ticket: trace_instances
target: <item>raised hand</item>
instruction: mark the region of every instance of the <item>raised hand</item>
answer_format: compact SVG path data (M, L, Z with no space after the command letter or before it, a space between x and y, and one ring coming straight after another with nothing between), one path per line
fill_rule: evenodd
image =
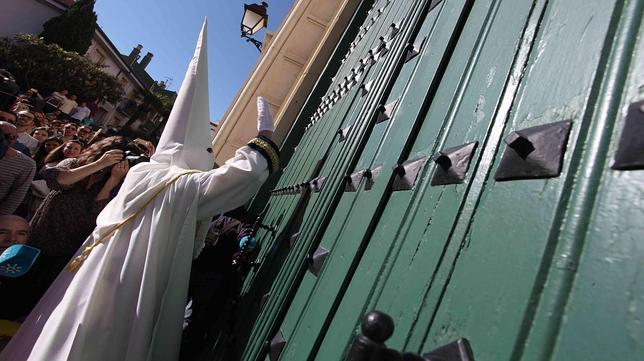
M112 178L119 181L124 178L129 170L129 165L127 160L122 160L113 166L111 170L111 178Z
M123 151L118 149L114 149L106 152L102 155L100 159L96 162L100 167L100 169L106 168L122 161L123 159Z
M257 122L258 131L260 134L264 133L269 133L271 136L274 129L274 124L272 115L270 111L269 105L265 98L261 97L257 97L257 111L258 115Z

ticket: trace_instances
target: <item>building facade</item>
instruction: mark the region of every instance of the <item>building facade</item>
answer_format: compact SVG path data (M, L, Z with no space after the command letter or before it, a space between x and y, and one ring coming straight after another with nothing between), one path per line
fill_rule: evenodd
M217 136L213 141L213 153L220 164L234 155L236 150L255 136L256 110L256 96L264 96L270 104L276 123L275 139L280 145L296 118L315 83L359 2L346 0L313 0L309 1L297 0L275 34L267 33L264 42L262 53L256 65L232 102L221 120Z
M257 230L258 248L233 305L237 312L218 337L212 337L210 360L399 360L398 351L432 355L423 359L495 361L526 360L640 360L644 353L642 311L644 304L644 222L644 144L643 140L644 78L644 1L518 0L363 0L282 144L283 171L252 207L263 214L262 223L273 228ZM360 323L372 309L391 315L393 326L382 315Z
M0 9L3 9L0 13L0 36L5 37L12 37L19 33L40 34L43 30L43 24L51 18L59 15L67 9L73 2L73 0L23 0L19 1L13 0L0 0Z
M101 28L97 27L92 39L90 47L85 55L88 59L96 64L101 65L106 73L117 78L124 90L123 95L115 104L105 100L98 102L98 111L92 116L95 121L106 129L111 128L119 128L126 125L134 131L140 134L148 134L152 136L161 129L165 119L163 115L153 112L149 112L143 115L137 112L138 106L144 102L144 94L146 90L154 90L174 100L176 93L165 89L163 82L157 84L144 69L152 59L152 54L148 52L144 57L140 59L142 45L138 45L128 56L121 54ZM43 29L43 24L51 18L61 14L75 2L72 0L0 0L0 32L0 36L7 37L12 37L19 33L39 34ZM136 119L131 118L136 115Z

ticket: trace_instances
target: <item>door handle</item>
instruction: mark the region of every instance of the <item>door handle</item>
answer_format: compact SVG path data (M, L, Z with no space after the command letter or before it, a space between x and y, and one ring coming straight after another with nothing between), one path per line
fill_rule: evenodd
M421 356L417 354L407 352L403 353L399 351L387 348L384 342L391 337L394 331L394 322L392 318L384 312L378 311L370 311L363 319L361 325L361 334L356 336L351 346L347 359L347 361L474 361L473 353L469 341L465 338L460 338L443 346L437 348Z

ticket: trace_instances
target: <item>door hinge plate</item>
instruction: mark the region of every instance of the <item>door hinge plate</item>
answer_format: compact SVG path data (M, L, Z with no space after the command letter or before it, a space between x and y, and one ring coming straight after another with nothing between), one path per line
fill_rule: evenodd
M367 171L369 172L365 172L364 176L366 179L365 184L365 188L364 186L365 191L368 191L372 189L376 181L382 170L382 165L377 167L373 169Z
M412 45L412 43L408 44L406 51L404 57L405 55L404 63L406 63L415 57L419 54L426 39L426 36L415 40L417 41L415 41Z
M318 176L320 177L315 178L310 181L310 185L313 192L319 192L323 189L326 178L327 177L322 176Z
M472 350L469 341L465 338L461 338L457 340L433 350L422 357L426 360L454 361L474 361L473 351Z

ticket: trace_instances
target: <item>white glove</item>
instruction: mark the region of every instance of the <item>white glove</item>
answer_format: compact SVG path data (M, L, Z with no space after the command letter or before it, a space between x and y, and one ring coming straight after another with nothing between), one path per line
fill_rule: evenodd
M257 110L258 116L257 121L258 131L270 131L270 132L274 131L274 124L272 115L270 111L269 105L265 98L261 97L257 97Z

